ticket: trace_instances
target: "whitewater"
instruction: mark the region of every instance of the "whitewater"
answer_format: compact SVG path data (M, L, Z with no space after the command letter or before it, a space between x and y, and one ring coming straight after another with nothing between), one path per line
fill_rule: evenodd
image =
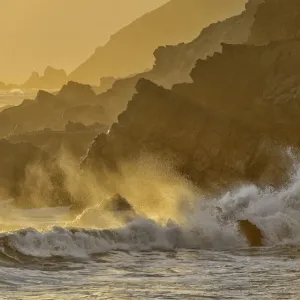
M118 224L107 228L81 227L80 218L88 219L90 212L95 219L95 212L92 207L74 220L70 219L69 208L50 208L22 210L13 207L10 200L1 202L0 227L0 283L1 299L197 299L299 299L300 295L300 170L297 165L289 183L283 189L259 188L253 185L244 185L213 199L200 199L182 210L182 217L179 222L171 219L165 223L145 217L138 217L126 224ZM259 227L263 232L265 246L261 248L250 248L245 239L239 232L235 222L238 219L248 219ZM99 211L99 221L103 217Z

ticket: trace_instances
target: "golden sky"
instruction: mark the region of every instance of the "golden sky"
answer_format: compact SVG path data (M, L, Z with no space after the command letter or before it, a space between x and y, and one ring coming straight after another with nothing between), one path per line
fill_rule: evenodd
M9 83L20 83L26 80L33 70L41 72L48 65L58 68L63 68L68 72L72 71L76 66L90 56L94 51L96 47L106 42L110 35L146 12L155 9L169 0L0 0L0 80Z

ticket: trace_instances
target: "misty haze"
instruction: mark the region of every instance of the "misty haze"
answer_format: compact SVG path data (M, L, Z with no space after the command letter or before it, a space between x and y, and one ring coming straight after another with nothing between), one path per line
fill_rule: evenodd
M300 2L295 0L0 0L0 300L29 299L240 299L298 299L300 295L300 134Z

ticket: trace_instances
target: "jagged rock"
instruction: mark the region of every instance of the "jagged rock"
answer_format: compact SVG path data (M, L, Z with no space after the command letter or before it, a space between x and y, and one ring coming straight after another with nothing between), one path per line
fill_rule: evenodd
M243 8L243 1L237 0L210 0L209 3L205 0L172 0L159 8L143 16L122 29L111 37L109 42L104 47L99 47L91 57L81 65L70 75L69 79L85 83L97 85L100 78L111 76L118 78L141 72L146 69L152 67L154 61L153 52L158 46L165 45L173 45L182 42L190 41L198 35L202 28L217 20L221 20L242 10ZM137 41L139 41L139 45L137 47Z
M151 73L151 77L146 77L170 89L175 84L183 82L191 82L190 73L198 59L205 59L217 52L222 52L222 43L233 44L242 44L247 42L249 37L254 20L254 17L258 7L261 4L262 0L250 0L246 5L244 11L238 15L229 18L210 25L202 30L199 36L189 43L184 43L174 46L162 46L156 49L154 53L155 59L154 67Z
M183 82L191 82L190 73L198 59L205 59L216 52L222 52L222 43L235 44L247 43L254 20L254 16L258 7L262 0L251 0L246 5L246 9L240 14L210 25L202 30L199 36L191 42L187 43L183 43L173 46L161 46L154 51L155 62L152 70L135 75L128 78L120 79L113 84L112 88L103 93L98 96L99 100L102 104L113 121L117 121L117 116L126 109L128 103L136 91L135 86L139 79L145 78L165 87L169 88L176 84Z
M45 69L43 77L42 75L41 77L37 72L33 72L30 77L21 87L21 88L30 89L57 89L61 87L66 81L67 83L67 76L66 72L62 69L55 69L49 66Z
M52 106L56 106L60 104L63 105L65 105L64 101L63 101L57 97L55 95L43 90L39 90L35 99L35 100L38 104ZM27 101L27 104L31 104L34 102L30 101ZM24 105L26 102L21 103Z
M110 198L104 205L104 210L108 211L114 215L117 218L122 221L126 223L132 221L135 217L136 219L137 215L134 209L134 208L125 198L118 194L117 194Z
M32 72L29 78L24 84L24 88L34 88L40 85L41 78L40 77L39 73L35 71L33 72Z
M116 194L106 202L104 208L112 212L130 212L135 213L134 209L132 206L125 198L118 194Z
M80 224L84 224L86 226L95 226L100 225L105 226L106 218L108 214L119 221L125 222L126 223L131 221L138 216L135 211L134 208L125 198L118 194L117 194L103 201L103 203L92 207L86 208L87 203L82 203L78 202L74 204L70 207L70 212L74 214L80 214L77 220Z
M64 69L57 69L50 67L52 66L47 66L44 72L44 79L48 81L49 81L49 85L51 85L57 88L58 87L60 87L62 82L66 82L67 75Z
M132 98L136 91L135 87L139 79L143 77L144 74L140 74L135 76L120 80L118 80L113 84L112 88L103 93L98 95L98 100L105 109L112 123L116 121L119 114L126 109L128 103Z
M57 96L63 99L69 104L73 106L77 105L90 104L95 104L95 102L97 102L96 94L95 93L90 85L81 84L76 82L71 81L64 85L58 93Z
M92 168L101 174L101 170L110 169L117 172L119 162L134 157L139 157L144 151L162 157L167 154L179 160L178 171L187 176L200 187L221 186L228 187L242 181L273 185L282 184L286 178L284 174L291 164L288 159L283 159L281 149L289 146L300 147L300 138L294 128L300 128L299 84L300 78L299 64L300 60L300 40L288 40L290 41L275 42L266 46L236 45L223 45L222 54L217 53L206 60L199 60L191 75L193 83L175 85L171 91L158 86L144 79L140 79L136 87L137 92L129 103L126 111L119 115L118 122L111 127L109 134L99 135L91 146L83 165Z
M98 87L94 87L94 91L98 94L99 94L103 93L112 88L113 85L117 79L113 77L104 77L100 79L100 85Z
M239 231L247 240L250 246L255 247L259 247L263 246L263 240L264 238L262 233L260 229L254 224L248 220L238 220L237 222Z
M24 100L21 105L6 109L0 113L0 137L6 137L11 135L43 130L45 128L51 128L52 130L61 131L69 121L82 123L87 126L92 125L97 122L104 124L111 124L112 120L108 116L95 93L90 86L78 84L78 83L71 82L65 85L57 95L44 91L39 91L35 100Z

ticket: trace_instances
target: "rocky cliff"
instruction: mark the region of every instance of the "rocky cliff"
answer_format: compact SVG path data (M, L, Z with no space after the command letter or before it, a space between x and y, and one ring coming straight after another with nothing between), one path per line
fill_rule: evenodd
M121 174L124 163L138 163L142 157L153 156L164 166L170 162L177 175L189 180L202 189L215 192L222 188L229 188L242 182L254 183L261 186L278 186L286 181L293 162L286 149L291 148L297 153L300 147L300 137L298 133L300 126L300 39L297 35L299 25L296 21L300 12L296 10L298 0L288 0L285 7L280 0L266 0L262 4L258 1L250 1L242 14L211 26L204 30L193 43L157 50L157 62L153 70L117 81L109 80L113 87L97 97L91 87L70 82L56 95L40 92L34 101L24 101L20 107L3 111L0 115L0 134L11 134L10 140L26 139L37 145L45 144L49 152L56 148L47 141L51 135L45 131L42 138L34 133L34 139L20 133L47 127L58 130L66 129L65 136L71 135L79 138L78 132L84 130L91 120L108 124L116 120L108 132L99 134L92 142L81 166L87 171L83 177L84 185L93 178L89 184L98 186L99 181L104 190L107 184L109 192L119 192ZM70 196L58 197L62 193L65 182L61 175L54 175L58 180L58 188L54 189L55 199L66 199L66 203L70 203ZM265 21L269 6L272 18L276 17L282 29L277 24ZM129 169L132 176L144 176L133 169ZM83 203L90 194L84 192ZM56 167L53 174L60 174ZM35 117L27 118L32 112ZM68 121L85 123L69 123L65 126ZM147 164L142 172L149 169ZM99 197L97 189L95 199ZM57 181L51 178L50 183Z
M155 63L153 69L147 72L138 74L129 78L117 80L109 90L99 95L99 100L107 110L112 119L116 121L119 114L126 109L128 101L130 100L135 92L135 86L139 79L145 78L165 87L169 88L178 83L191 81L190 73L198 59L204 59L209 56L222 51L221 43L236 44L242 44L248 41L253 23L257 7L261 4L262 0L251 0L246 4L245 9L241 14L232 17L220 22L214 23L203 29L198 37L190 43L184 43L174 46L163 46L156 49L154 53L155 59Z
M71 80L98 85L100 78L109 76L118 77L122 77L141 72L146 69L152 67L154 61L153 52L158 46L165 45L173 45L179 42L186 42L191 40L197 36L202 29L212 23L238 13L243 9L245 1L237 0L213 0L209 1L203 0L172 0L156 10L145 15L135 21L112 36L109 42L105 45L96 49L95 53L72 73L69 78Z
M110 169L117 172L119 163L140 156L144 153L151 153L159 157L170 156L176 158L178 171L202 187L227 186L243 181L254 182L258 184L282 184L284 170L289 167L288 159L282 154L283 148L290 146L298 148L300 144L300 138L295 128L300 128L299 84L300 74L298 66L300 58L300 40L290 40L289 41L275 42L265 46L223 45L223 51L205 60L199 60L191 75L194 82L176 85L170 91L144 79L140 80L136 86L137 92L129 103L126 111L122 113L107 135L101 134L94 141L83 164L92 168L101 174L101 170Z
M202 30L199 36L190 43L184 43L174 46L165 46L157 48L154 53L155 58L155 62L153 70L151 73L152 77L162 85L169 88L173 85L178 83L191 81L190 73L198 59L204 59L212 55L216 52L222 52L222 43L233 44L242 44L247 42L249 38L252 26L254 22L257 9L262 2L262 0L251 0L245 4L245 10L240 14L210 25Z

